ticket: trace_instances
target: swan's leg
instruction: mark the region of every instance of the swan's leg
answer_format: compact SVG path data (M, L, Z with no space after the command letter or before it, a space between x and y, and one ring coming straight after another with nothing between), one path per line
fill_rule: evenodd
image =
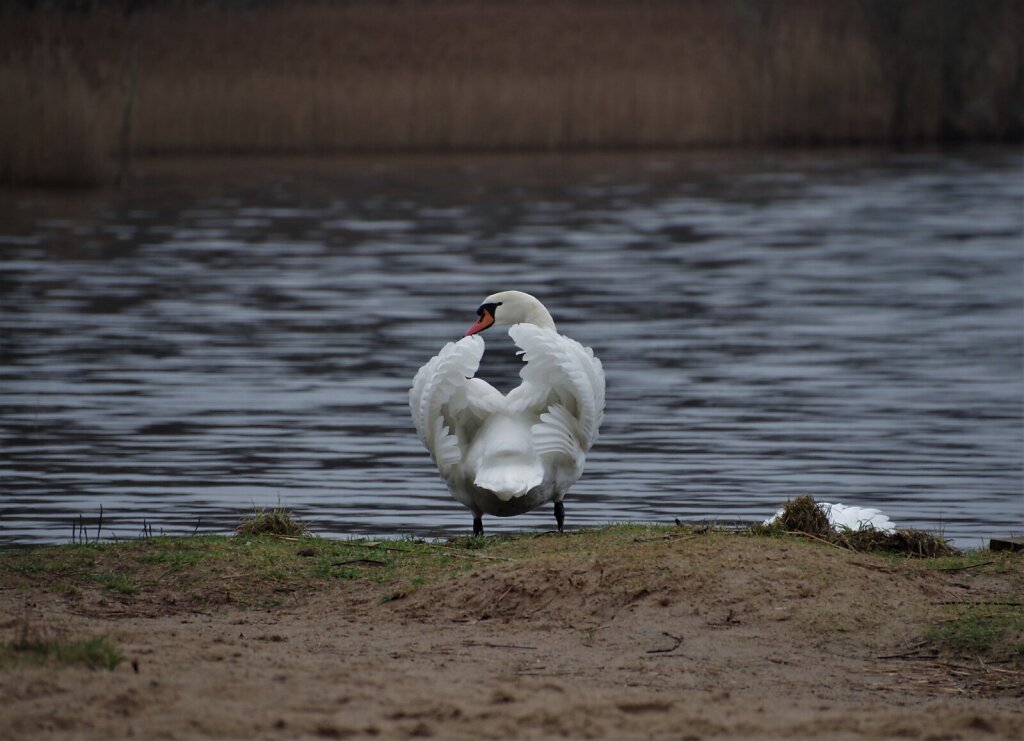
M482 516L474 516L473 523L473 536L482 536L484 532L483 527L482 520Z
M564 518L564 504L560 501L554 502L554 512L556 520L558 532L563 532Z

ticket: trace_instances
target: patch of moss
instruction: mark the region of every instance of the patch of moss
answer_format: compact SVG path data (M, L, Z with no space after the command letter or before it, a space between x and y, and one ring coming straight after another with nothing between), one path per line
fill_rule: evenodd
M207 555L203 551L195 549L184 549L169 547L168 549L145 554L140 557L140 562L145 563L159 564L172 569L186 568L198 564Z
M1024 664L1024 607L1017 605L980 605L950 606L955 616L931 627L927 636L931 644L942 652L962 658L977 658L993 661L1001 661Z
M93 581L104 586L109 590L124 595L133 595L140 589L141 585L139 581L131 575L127 574L110 572L100 572L92 575Z
M95 564L98 553L103 546L75 544L69 544L56 549L48 547L11 551L3 563L4 569L10 573L30 579L38 574L51 575L57 573L72 573L89 569Z
M981 571L992 574L1007 574L1016 573L1015 560L1020 558L1011 552L995 552L988 550L975 550L930 558L920 562L922 567L938 571L968 571L976 573Z
M113 669L123 661L123 657L118 649L110 639L104 636L86 639L66 640L49 639L30 635L26 630L16 639L0 645L0 666L13 666L55 664L84 666L91 669Z

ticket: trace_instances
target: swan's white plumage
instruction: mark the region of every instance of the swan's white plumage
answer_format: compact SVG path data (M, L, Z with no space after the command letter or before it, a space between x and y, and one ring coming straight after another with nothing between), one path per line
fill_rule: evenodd
M549 328L519 322L508 329L526 363L520 371L521 384L505 396L483 379L474 378L484 351L484 341L476 334L446 345L439 354L425 364L415 376L410 394L410 410L420 437L456 499L471 509L475 514L514 515L552 501L558 502L582 473L585 455L596 439L604 410L605 384L602 366L591 350Z
M603 416L605 385L602 365L589 348L552 330L528 324L519 324L509 328L509 334L521 349L520 353L527 364L520 373L523 383L520 387L530 389L522 395L535 404L539 396L557 396L561 406L568 414L552 413L547 420L542 416L540 426L549 428L541 431L555 437L578 438L579 446L585 453L596 439ZM570 449L562 449L568 454Z
M455 412L471 414L475 396L486 397L486 390L470 386L467 381L477 370L484 351L484 342L479 336L471 336L445 345L440 352L419 370L414 379L410 395L410 409L420 438L443 474L450 467L462 461L463 451L447 420ZM488 383L486 388L497 393Z
M876 508L869 508L838 503L818 503L817 506L825 513L832 528L838 530L850 529L848 530L874 529L881 532L890 533L894 532L895 528L889 517ZM765 524L772 524L784 513L781 508L772 517L765 521Z
M844 505L840 503L822 505L829 519L830 524L836 529L844 529L857 530L869 528L889 533L894 532L894 527L889 517L876 508L872 508Z

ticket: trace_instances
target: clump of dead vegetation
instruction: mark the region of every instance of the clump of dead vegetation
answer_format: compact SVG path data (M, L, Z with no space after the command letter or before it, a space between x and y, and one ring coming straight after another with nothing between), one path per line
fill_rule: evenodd
M752 526L750 532L760 535L777 535L783 533L793 533L803 535L857 552L887 552L922 558L932 558L952 555L957 552L940 536L919 530L906 529L889 532L869 526L857 530L833 527L825 510L810 496L800 496L785 503L780 515L769 523Z
M242 521L235 529L236 535L249 536L267 535L299 538L309 536L308 524L298 519L288 510L279 507L269 510L262 508L257 508L252 517Z
M942 537L924 531L911 529L901 530L890 533L870 528L841 531L836 534L836 542L852 550L859 551L885 551L923 558L933 558L952 555L957 552Z
M799 532L825 539L829 538L834 532L827 515L823 508L819 507L813 497L807 496L801 496L787 502L782 509L782 513L773 524L765 527L769 528L777 526L786 532Z

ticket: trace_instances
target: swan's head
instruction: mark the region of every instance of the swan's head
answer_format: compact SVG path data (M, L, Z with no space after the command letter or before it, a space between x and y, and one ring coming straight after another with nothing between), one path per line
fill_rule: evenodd
M466 332L466 336L481 332L491 326L508 326L520 323L527 323L550 329L555 329L555 325L550 314L540 301L530 294L518 291L504 291L487 296L477 309L478 321Z

